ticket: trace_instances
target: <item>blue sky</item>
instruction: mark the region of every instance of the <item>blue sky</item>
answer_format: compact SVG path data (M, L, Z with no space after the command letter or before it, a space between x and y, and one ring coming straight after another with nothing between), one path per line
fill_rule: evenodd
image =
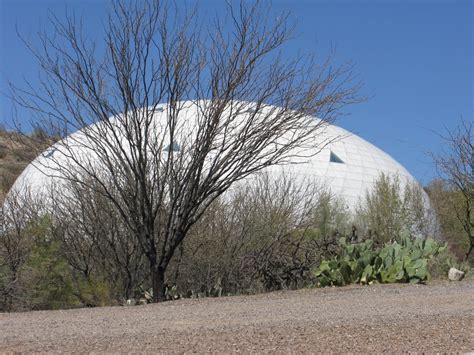
M437 174L427 154L431 151L437 152L442 149L441 139L435 133L454 126L463 118L467 120L473 120L474 81L473 32L474 1L382 0L347 1L341 0L273 0L274 11L290 10L292 19L297 21L296 31L297 37L285 50L290 52L304 51L319 54L323 57L328 54L332 45L336 47L337 61L354 61L359 76L365 83L362 94L370 97L368 101L348 108L338 124L378 146L404 165L420 182L427 183ZM84 17L85 24L92 36L100 33L108 4L107 0L0 0L0 122L8 121L11 116L11 104L4 95L7 79L19 84L25 77L34 84L38 69L35 62L16 35L15 25L23 35L34 39L39 28L48 29L48 10L62 17L66 8ZM221 10L222 0L200 0L200 7L204 13L214 14Z

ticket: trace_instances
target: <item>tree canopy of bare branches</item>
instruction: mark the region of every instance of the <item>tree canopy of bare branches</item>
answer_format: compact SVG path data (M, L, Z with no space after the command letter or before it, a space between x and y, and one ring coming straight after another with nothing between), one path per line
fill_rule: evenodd
M457 219L459 220L469 241L469 248L466 254L466 259L468 259L474 247L474 141L472 129L474 123L463 120L454 130L448 130L446 135L441 136L445 144L445 148L444 152L438 155L433 154L432 156L440 174L454 191L459 193L462 198L462 202L453 203L452 207Z
M70 15L65 22L52 17L55 32L41 34L39 46L28 45L41 66L41 87L12 87L12 96L17 104L34 112L35 126L59 133L63 138L35 164L45 173L82 186L101 196L113 206L114 218L119 217L148 261L154 301L164 300L165 272L177 248L211 203L236 182L269 166L283 164L315 152L328 142L318 140L318 133L337 116L343 106L359 101L358 93L359 85L354 79L351 66L335 66L331 57L321 62L300 56L286 57L279 50L293 37L288 14L274 15L270 8L258 2L228 3L226 18L202 19L197 9L183 11L167 2L146 0L134 2L114 1L105 26L104 42L94 43L84 34L81 21Z

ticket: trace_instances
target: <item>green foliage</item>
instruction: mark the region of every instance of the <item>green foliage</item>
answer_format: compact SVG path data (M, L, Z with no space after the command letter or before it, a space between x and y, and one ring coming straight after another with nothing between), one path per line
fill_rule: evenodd
M317 286L323 287L328 286L341 286L353 283L370 284L374 282L386 283L407 282L416 283L425 281L429 279L428 262L435 256L446 249L446 245L441 245L432 239L413 239L408 236L401 236L399 242L386 243L381 249L375 249L372 239L363 242L349 245L344 237L339 240L340 252L333 260L324 260L314 272Z
M88 278L84 277L78 277L75 282L77 295L80 300L82 304L90 307L103 306L107 306L116 304L116 302L113 302L113 289L110 283L102 278L90 275Z
M23 271L29 285L28 292L30 296L31 307L34 309L56 309L74 307L80 304L74 293L71 270L68 264L60 255L60 243L51 239L48 233L50 225L50 218L42 218L34 227L30 232L34 235L34 243L32 247L31 253L24 267Z
M310 229L313 235L314 235L318 238L324 238L339 233L346 234L344 233L349 233L351 216L345 201L341 198L333 195L330 191L322 190L317 197L316 202L311 211L308 223L311 227Z
M355 217L355 223L364 234L368 235L369 239L373 239L379 246L389 242L392 238L402 235L407 232L411 234L425 237L433 234L433 218L425 207L425 203L422 189L418 184L407 182L404 187L398 176L389 176L382 173L375 182L373 190L367 192L364 200L358 208Z
M441 232L444 239L449 243L450 249L455 256L459 259L464 258L469 249L470 243L469 238L463 227L462 218L463 214L458 213L457 209L463 211L468 211L464 206L465 202L463 195L452 186L445 181L441 180L433 180L428 186L426 190L430 198L431 203L436 212L438 222L441 228ZM474 213L472 216L474 224ZM455 263L454 259L451 263Z
M402 195L395 181L382 176L378 192L381 196L371 195L371 206L365 210L368 224L358 225L342 200L335 198L326 190L310 184L296 185L289 179L273 183L268 179L258 180L254 186L238 189L227 199L216 200L190 232L189 236L172 260L166 275L166 299L171 300L187 297L219 297L223 295L252 293L282 289L294 289L311 285L326 286L340 286L355 283L361 284L403 282L424 282L431 277L446 276L450 266L468 272L468 265L459 263L446 248L430 239L412 238L407 233L422 229L416 223L424 218L422 193L414 186L408 186ZM32 203L23 213L18 212L19 228L0 239L0 310L54 309L81 306L102 306L123 303L123 300L134 299L140 304L151 300L150 284L144 281L143 260L131 256L135 246L124 243L128 237L126 231L102 204L82 208L90 214L83 227L67 223L56 214L53 219L62 225L53 227L52 219L31 211ZM108 247L120 237L122 250ZM341 235L356 241L358 237L366 240L352 245ZM95 226L89 235L84 234L84 227ZM446 215L453 210L444 205Z
M372 235L371 239L373 239L381 244L388 242L393 235L398 235L402 228L402 206L403 204L399 177L392 177L382 174L375 183L373 191L367 192L365 200L359 211L359 217L368 230Z
M432 277L436 278L441 277L445 278L450 268L453 267L466 273L469 274L471 269L468 261L459 261L457 257L449 250L445 249L432 258L428 266L429 271Z

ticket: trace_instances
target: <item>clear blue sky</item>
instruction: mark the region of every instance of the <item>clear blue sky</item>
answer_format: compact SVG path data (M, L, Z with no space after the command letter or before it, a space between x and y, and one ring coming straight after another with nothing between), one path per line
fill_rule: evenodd
M286 49L291 52L301 50L326 55L332 45L336 45L338 61L352 60L365 85L362 94L371 96L367 102L348 108L350 115L342 117L338 124L380 147L405 166L420 182L425 183L435 176L436 172L427 155L429 151L438 152L441 148L441 141L433 131L441 132L446 127L454 127L462 116L467 120L474 119L473 105L474 95L473 21L474 11L473 1L384 0L349 1L335 0L273 0L274 11L290 10L297 23L298 38ZM36 84L37 67L36 63L17 37L15 29L16 24L21 33L32 38L40 27L48 30L48 10L63 16L66 4L69 10L83 16L87 27L92 36L100 33L108 4L107 0L0 0L0 92L5 92L7 79L19 84L23 77ZM200 5L204 13L215 14L221 8L222 0L201 0ZM0 99L0 122L8 121L11 116L11 103L2 95Z

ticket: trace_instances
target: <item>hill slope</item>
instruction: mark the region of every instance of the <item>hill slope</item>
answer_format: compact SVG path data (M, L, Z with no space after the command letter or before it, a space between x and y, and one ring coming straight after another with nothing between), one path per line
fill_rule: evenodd
M0 206L3 201L5 195L8 191L15 180L21 173L30 161L31 162L37 155L37 154L52 143L52 139L48 136L36 133L29 137L23 137L19 134L12 132L10 132L0 127Z

